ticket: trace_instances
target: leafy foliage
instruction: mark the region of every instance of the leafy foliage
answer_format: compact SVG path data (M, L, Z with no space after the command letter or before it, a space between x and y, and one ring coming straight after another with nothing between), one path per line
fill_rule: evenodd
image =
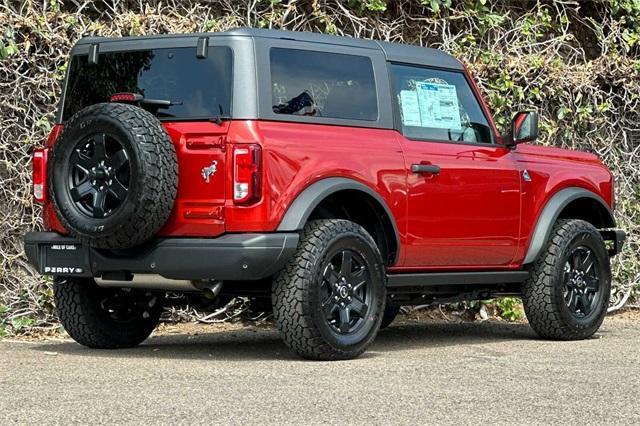
M614 261L614 305L625 301L640 270L640 107L640 0L616 0L557 1L545 0L500 1L472 0L302 0L295 2L282 0L160 1L106 0L65 2L58 0L37 1L6 1L0 4L0 148L0 235L0 304L8 309L0 313L0 328L14 332L27 332L32 325L55 328L49 281L36 275L24 258L21 241L24 230L40 227L38 207L31 204L29 158L33 145L41 145L50 129L66 69L68 54L74 42L87 33L106 36L122 36L177 32L220 31L239 26L304 30L438 47L459 57L471 70L502 129L516 110L535 109L541 113L541 144L596 152L616 174L618 205L616 215L619 226L631 232L623 253Z
M509 321L516 321L522 319L524 316L524 312L521 300L518 298L509 297L505 297L496 300L496 306L498 311L498 315L502 318Z

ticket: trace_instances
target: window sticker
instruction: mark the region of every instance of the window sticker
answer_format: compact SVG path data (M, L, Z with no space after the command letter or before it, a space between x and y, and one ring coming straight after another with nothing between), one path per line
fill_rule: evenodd
M412 90L401 90L400 95L400 99L402 110L402 119L403 125L408 126L421 126L420 108L419 108L417 92Z
M458 130L462 129L459 105L456 89L454 85L429 82L415 82L416 90L401 90L400 95L402 121L405 126L415 126L444 129Z

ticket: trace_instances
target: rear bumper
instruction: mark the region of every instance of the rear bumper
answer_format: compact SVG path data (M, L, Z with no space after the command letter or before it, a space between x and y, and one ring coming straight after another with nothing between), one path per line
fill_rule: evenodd
M106 250L92 248L81 244L75 239L52 232L30 232L25 235L24 241L26 254L30 262L42 274L48 275L93 277L135 274L157 274L169 279L193 280L204 279L229 280L255 280L267 277L280 270L295 251L300 236L296 233L238 234L229 234L214 238L164 238L155 240L140 247L124 250Z

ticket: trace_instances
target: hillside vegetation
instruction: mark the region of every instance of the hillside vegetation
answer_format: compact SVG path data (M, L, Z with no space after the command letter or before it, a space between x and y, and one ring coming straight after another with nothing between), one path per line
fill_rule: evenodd
M36 275L25 259L21 242L24 231L39 227L38 208L31 202L30 155L33 145L41 145L50 131L71 47L84 34L122 36L177 32L220 31L239 26L267 27L320 32L438 47L462 59L473 72L500 126L504 126L516 110L537 109L541 115L541 144L595 152L616 172L618 225L631 233L623 254L614 262L615 291L611 304L618 305L627 299L640 271L640 121L640 4L639 0L579 1L398 0L302 1L255 0L187 1L70 0L4 1L0 9L0 334L20 333L57 326L52 309L52 283Z

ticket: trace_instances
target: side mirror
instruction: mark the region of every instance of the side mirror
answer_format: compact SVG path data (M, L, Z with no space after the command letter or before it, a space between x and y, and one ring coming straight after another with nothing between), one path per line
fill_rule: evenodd
M538 113L534 111L525 111L519 112L513 118L511 126L511 134L507 136L507 145L512 147L520 143L531 142L535 141L538 136Z

